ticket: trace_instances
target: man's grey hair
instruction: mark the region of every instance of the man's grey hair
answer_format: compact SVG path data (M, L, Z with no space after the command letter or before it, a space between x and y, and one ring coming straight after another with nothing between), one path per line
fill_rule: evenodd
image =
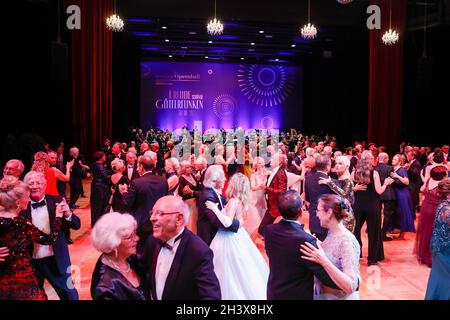
M206 170L205 174L204 181L203 185L206 187L211 188L214 186L214 182L222 175L224 174L223 167L220 165L212 165Z

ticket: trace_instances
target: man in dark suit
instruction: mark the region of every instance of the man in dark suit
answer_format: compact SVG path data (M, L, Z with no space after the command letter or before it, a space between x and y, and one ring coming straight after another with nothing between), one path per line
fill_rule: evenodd
M233 219L232 224L228 227L224 226L217 217L215 213L206 207L206 202L210 201L214 203L218 203L219 210L222 210L226 204L226 200L221 193L226 180L222 165L211 165L206 171L205 175L204 186L200 194L198 201L198 211L197 230L197 234L206 244L210 245L215 235L219 229L227 230L231 232L237 232L240 225L238 219Z
M272 169L272 173L268 178L265 189L265 193L267 205L267 209L263 218L262 219L258 229L259 234L264 237L264 232L266 226L273 223L280 214L278 210L278 199L281 193L287 190L287 176L286 172L284 168L287 160L285 154L274 153L270 160L270 165Z
M315 159L316 167L316 172L310 172L305 178L305 199L308 203L309 221L309 229L319 240L323 241L327 235L327 230L320 225L320 222L316 215L318 200L323 194L335 194L326 184L318 184L321 178L327 179L329 178L328 174L331 168L331 161L329 157L325 155L320 155ZM334 180L335 184L339 186L339 181Z
M308 242L317 247L316 240L313 236L303 230L303 225L297 221L302 211L302 201L297 191L289 190L280 195L279 200L279 212L283 218L279 223L268 225L265 232L265 247L269 260L270 271L267 289L267 300L313 300L314 275L324 284L333 288L338 288L320 265L301 258L300 245Z
M388 231L392 230L393 226L393 219L396 209L396 196L394 188L390 185L386 187L386 190L381 194L381 198L383 205L383 224L382 229L383 241L389 241L393 239L386 235ZM378 159L379 162L375 168L375 170L379 173L381 186L383 185L386 178L390 177L390 175L393 171L392 166L388 165L389 157L385 152L379 154Z
M137 158L135 153L133 152L128 152L126 155L126 170L123 174L127 177L129 181L131 181L139 177L139 175L137 165Z
M219 282L214 272L213 257L212 251L204 242L185 227L189 220L189 209L179 196L166 196L156 201L151 214L151 220L153 227L153 234L148 240L141 260L147 272L147 278L153 300L221 300L221 294Z
M110 172L112 172L111 163L117 158L121 159L123 160L121 156L122 155L121 150L121 145L119 142L115 142L112 147L111 150L110 154L107 156L106 165L106 166Z
M420 173L422 169L422 165L420 163L416 158L416 154L414 150L409 150L406 155L408 162L405 167L407 171L409 182L408 188L410 193L412 204L412 208L413 218L415 219L419 203L419 198L420 188L422 185L422 180L420 176Z
M63 230L67 227L76 230L80 228L80 219L70 210L68 205L62 198L53 196L45 195L46 185L46 180L42 173L31 171L25 176L24 181L30 188L30 203L27 209L19 213L33 223L37 228L46 233L50 233L56 214L57 209L63 211L63 225L53 245L43 245L35 244L33 252L33 264L36 270L36 275L42 287L45 279L52 285L61 300L78 300L78 294L72 282L70 268L71 264L66 237Z
M152 232L152 226L149 217L149 211L151 210L158 199L168 194L168 184L165 178L153 174L154 164L153 160L147 156L141 156L138 160L138 169L140 177L133 180L128 187L125 185L120 185L119 189L123 196L124 202L129 209L131 214L134 216L137 222L137 234L140 239L138 245L138 253L140 253L148 237Z

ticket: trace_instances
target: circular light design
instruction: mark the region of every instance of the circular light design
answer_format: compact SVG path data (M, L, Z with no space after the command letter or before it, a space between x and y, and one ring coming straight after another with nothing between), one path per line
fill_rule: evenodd
M291 47L294 48L297 46L294 44L292 44Z
M208 59L210 57L206 56L205 55L205 59Z
M292 76L287 71L286 67L273 65L273 66L252 65L240 65L238 72L238 83L242 93L246 96L249 101L259 106L268 107L276 106L282 104L287 98L292 90L293 86Z
M162 26L162 29L167 29L167 27L166 26Z
M259 32L260 34L264 34L264 30L260 30Z
M219 20L215 18L211 20L210 20L208 24L207 25L207 30L208 34L213 35L219 35L223 33L224 27L220 20Z
M232 115L237 107L237 105L236 101L231 95L227 94L222 94L215 98L215 99L213 103L213 110L216 116L221 119Z
M254 46L256 44L253 42L249 44L252 46Z
M113 14L106 19L106 25L109 30L116 32L120 32L123 30L124 24L123 20L117 15L115 14Z
M399 38L399 34L394 30L392 29L390 29L384 33L382 37L382 40L385 45L392 45L398 42Z
M170 42L170 40L169 39L165 39L165 42Z
M303 38L308 39L313 39L315 38L317 34L317 30L315 26L313 24L309 23L302 28L301 29L301 34Z
M212 44L214 42L212 41L208 41L208 44Z

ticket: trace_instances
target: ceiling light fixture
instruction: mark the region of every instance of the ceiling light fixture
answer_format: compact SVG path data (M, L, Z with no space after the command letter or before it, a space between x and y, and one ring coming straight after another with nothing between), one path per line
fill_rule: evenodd
M308 39L313 39L315 38L317 34L317 30L315 26L314 25L310 23L310 0L308 0L308 24L301 28L301 34L303 38Z
M216 14L216 0L215 1L215 10L214 19L210 20L208 24L207 25L207 30L208 34L213 35L219 35L223 33L224 27L220 20L217 19Z
M116 0L114 0L114 11L113 15L109 16L106 20L106 25L108 29L114 32L120 32L123 30L124 24L123 20L116 14Z
M399 35L395 29L392 29L392 24L391 26L392 18L392 0L390 2L390 15L389 26L389 30L384 33L382 37L382 40L385 45L392 45L398 42L399 38Z

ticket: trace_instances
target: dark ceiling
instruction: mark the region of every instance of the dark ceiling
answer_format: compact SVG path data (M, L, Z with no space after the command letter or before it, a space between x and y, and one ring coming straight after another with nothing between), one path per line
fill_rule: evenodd
M368 0L356 0L347 4L341 4L334 0L311 0L311 20L318 28L318 37L313 40L301 39L299 30L308 20L308 0L287 1L283 0L217 0L217 17L221 19L225 26L223 35L213 37L206 33L206 22L214 16L214 0L183 1L179 0L152 1L146 0L117 0L117 12L125 21L125 33L137 37L141 43L142 55L146 57L169 59L204 59L230 61L255 59L270 62L295 61L310 56L332 57L334 51L342 49L350 42L368 41L368 31L366 27ZM427 0L417 1L408 0L409 28L420 28L423 24L423 12L425 1L428 3L429 24L439 22L439 12L448 0Z

